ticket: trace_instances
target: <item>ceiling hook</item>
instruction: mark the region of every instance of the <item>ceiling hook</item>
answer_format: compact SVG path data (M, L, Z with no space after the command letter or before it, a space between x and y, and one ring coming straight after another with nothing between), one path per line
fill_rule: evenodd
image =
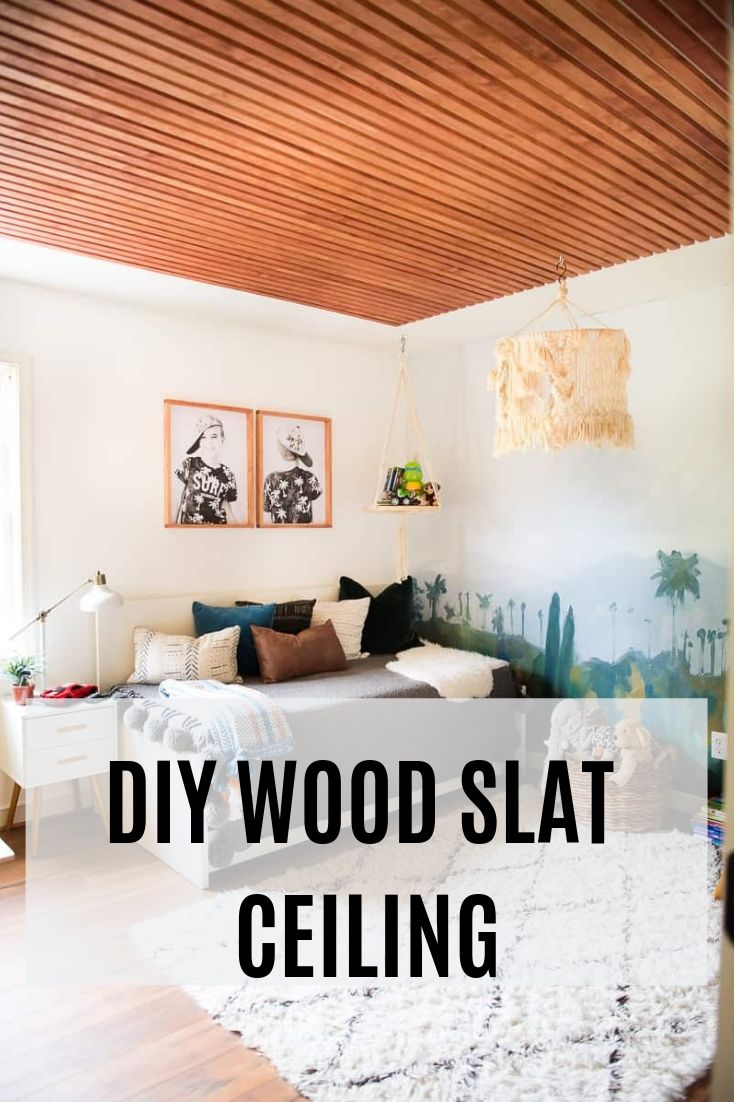
M406 338L404 334L401 338L401 355L405 357L406 353Z
M563 255L560 253L556 266L557 278L557 282L561 285L566 281L567 266Z

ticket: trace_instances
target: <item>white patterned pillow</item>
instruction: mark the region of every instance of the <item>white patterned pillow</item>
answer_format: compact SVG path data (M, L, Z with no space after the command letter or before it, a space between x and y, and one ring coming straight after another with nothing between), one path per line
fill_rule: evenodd
M317 602L314 607L312 617L312 626L317 626L331 620L341 645L348 660L361 657L361 642L363 629L370 605L370 597L332 602Z
M234 626L216 632L205 634L197 638L183 635L168 635L142 627L135 627L133 635L135 654L135 670L128 679L129 683L157 684L168 678L181 681L213 679L226 683L232 683L238 679L237 650L241 627Z

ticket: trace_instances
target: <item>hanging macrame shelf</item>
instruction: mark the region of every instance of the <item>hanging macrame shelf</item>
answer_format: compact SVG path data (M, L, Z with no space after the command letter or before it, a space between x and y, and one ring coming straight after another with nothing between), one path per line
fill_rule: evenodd
M405 338L402 338L398 373L389 423L380 460L372 503L366 507L369 512L397 516L400 522L398 532L398 576L401 581L407 576L407 560L405 520L407 516L418 514L436 514L441 510L440 489L434 478L431 462L412 390L408 369ZM431 502L398 503L385 500L388 495L394 495L387 488L387 480L391 471L402 471L403 467L390 467L390 453L399 410L402 400L405 405L410 440L409 459L421 469L421 495L430 497Z

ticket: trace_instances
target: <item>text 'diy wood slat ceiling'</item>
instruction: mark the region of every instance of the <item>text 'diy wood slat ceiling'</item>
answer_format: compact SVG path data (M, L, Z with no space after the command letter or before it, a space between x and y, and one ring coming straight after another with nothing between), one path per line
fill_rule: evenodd
M0 0L0 234L397 325L548 282L560 251L571 275L723 234L729 230L729 0L163 0Z

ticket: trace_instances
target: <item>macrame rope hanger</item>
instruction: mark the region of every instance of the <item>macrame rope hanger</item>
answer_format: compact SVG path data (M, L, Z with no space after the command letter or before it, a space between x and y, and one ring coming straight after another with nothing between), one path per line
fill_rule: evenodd
M610 329L600 318L586 311L569 298L566 280L567 267L564 256L560 254L556 266L558 292L550 304L539 314L526 323L511 335L515 337L536 324L556 309L561 309L573 329L579 329L580 325L573 311L585 318L592 320L601 328Z
M404 334L400 343L399 367L388 426L379 463L372 508L376 511L398 513L397 551L397 579L401 581L408 577L406 514L417 509L409 505L380 507L379 503L390 458L390 448L395 429L402 396L406 406L409 432L412 436L415 453L419 457L428 482L433 486L437 510L440 504L439 489L433 474L433 466L418 413L408 368L407 342Z

